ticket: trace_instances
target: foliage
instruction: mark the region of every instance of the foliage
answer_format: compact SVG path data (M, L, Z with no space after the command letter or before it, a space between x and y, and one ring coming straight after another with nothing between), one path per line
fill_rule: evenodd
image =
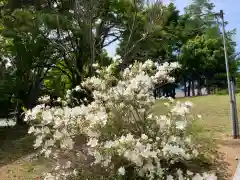
M191 102L166 104L170 111L166 115L156 116L149 111L154 103L154 99L152 95L154 84L161 83L171 82L175 79L169 76L172 70L180 66L176 63L165 63L161 65L148 60L144 63L135 62L134 64L120 73L119 79L112 74L118 64L112 65L99 71L99 75L89 78L80 85L92 89L94 101L86 105L82 105L69 108L63 100L63 107L49 107L42 104L26 112L26 120L32 125L28 131L36 136L34 148L41 148L41 153L44 153L46 158L53 158L57 163L52 174L46 174L45 179L62 179L71 178L71 176L81 176L78 172L83 168L81 163L82 157L81 153L85 154L88 158L93 157L92 165L96 167L103 167L106 171L97 175L107 178L114 177L129 179L162 179L189 178L196 179L200 178L205 179L217 179L214 175L193 170L188 164L203 155L200 151L194 138L194 134L189 133L188 129L192 127L192 117L190 114ZM48 97L42 97L39 102L48 101ZM74 91L82 91L81 86L77 86Z
M119 47L117 51L123 58L124 63L132 63L136 59L143 61L147 60L149 58L156 59L165 60L169 60L174 58L173 52L178 50L181 44L182 43L178 41L180 37L181 30L183 29L183 25L181 23L181 18L179 12L176 8L172 2L169 6L160 3L149 6L149 9L139 10L134 15L134 10L132 17L134 18L134 24L132 20L128 20L127 23L131 24L132 29L126 28L121 39ZM129 33L131 36L129 37Z
M107 57L106 52L103 48L115 41L119 38L118 32L122 25L121 16L125 13L126 7L130 4L127 2L118 2L109 0L105 1L92 1L92 6L87 2L76 1L76 4L71 1L66 1L57 3L53 1L49 3L38 1L33 3L25 1L14 3L9 0L7 4L2 4L1 8L0 31L0 38L1 44L0 48L1 54L1 61L7 59L11 67L11 87L12 91L3 83L3 87L7 92L3 93L10 97L14 95L24 107L31 108L35 106L37 98L44 92L40 85L47 82L47 93L53 96L62 96L69 86L74 87L81 82L84 78L89 76L92 72L91 63L98 62L103 65L107 65L111 62L111 58ZM58 80L69 83L67 86L52 84L58 82ZM112 36L115 40L108 41ZM117 28L117 32L111 32ZM117 13L117 17L112 15Z
M71 84L70 80L68 76L62 73L62 70L66 71L68 70L64 70L64 68L62 65L62 63L60 63L55 66L57 67L51 70L50 70L45 78L44 83L45 92L46 94L50 94L53 97L59 97L63 98L66 92L66 90L71 88Z

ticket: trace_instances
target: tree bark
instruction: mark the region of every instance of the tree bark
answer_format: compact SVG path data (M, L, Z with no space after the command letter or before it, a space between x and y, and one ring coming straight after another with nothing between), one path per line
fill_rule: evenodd
M191 85L192 92L192 96L195 96L195 87L194 80L190 81L192 82L191 84L192 86Z
M189 79L188 84L187 90L188 92L188 96L191 96L191 92L190 94L191 88L191 81Z
M202 95L201 87L202 89L201 84L201 79L199 77L198 84L198 90L197 95L200 96Z
M24 116L22 115L23 111L21 107L21 104L19 103L18 102L17 107L16 112L17 110L16 115L16 125L19 126L26 126L27 124L24 120Z
M184 96L186 97L187 96L187 92L186 79L184 77Z
M41 81L39 80L37 80L34 84L32 88L29 93L29 97L27 101L27 109L32 109L35 105L36 107L37 100L39 96L40 90L40 85Z
M173 87L172 92L172 98L176 99L175 98L176 94L176 90L174 85Z
M207 94L211 94L210 86L207 86Z

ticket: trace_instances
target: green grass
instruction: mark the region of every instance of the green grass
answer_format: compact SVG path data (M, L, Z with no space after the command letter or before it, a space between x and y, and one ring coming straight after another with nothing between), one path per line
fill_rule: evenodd
M213 96L208 96L185 98L179 98L178 101L191 101L194 105L192 110L193 114L200 114L203 118L197 121L197 125L194 130L194 132L198 132L198 137L199 144L205 144L203 149L205 153L212 152L215 157L213 157L214 164L212 168L214 171L217 170L219 179L230 180L235 172L237 163L235 159L239 155L240 149L240 145L239 140L232 140L232 123L230 113L230 109L229 96L225 95L211 95ZM160 100L153 108L153 112L159 115L165 113L167 109ZM237 106L238 114L240 111L240 95L237 95L236 97L238 105ZM212 158L212 155L208 156Z
M230 113L230 111L229 96L225 95L213 95L211 96L205 96L186 98L180 98L179 101L191 101L194 105L192 112L195 114L199 114L203 117L201 118L203 119L199 120L199 124L202 125L207 132L210 132L217 136L222 135L231 135L232 133L232 123ZM166 111L166 106L165 108L161 100L153 107L153 111L157 114L161 114L161 113ZM240 112L240 99L240 95L237 95L237 103L239 102L237 106L238 112Z
M43 172L49 170L49 164L41 160L29 160L29 158L24 158L29 155L35 152L32 147L33 141L33 137L26 135L26 129L18 128L0 128L0 141L1 139L0 148L0 179L9 180L28 180L35 179ZM187 98L180 98L179 101L185 101L187 100L193 102L194 105L193 109L193 113L202 115L202 119L198 123L203 127L204 131L204 136L212 134L217 138L221 138L223 134L228 136L232 134L232 123L230 117L230 112L229 97L226 95L216 95L214 96L207 96ZM166 113L166 107L164 106L162 101L158 101L154 107L153 106L153 111L158 115ZM240 112L240 95L237 95L237 102L239 102L238 108L238 112Z

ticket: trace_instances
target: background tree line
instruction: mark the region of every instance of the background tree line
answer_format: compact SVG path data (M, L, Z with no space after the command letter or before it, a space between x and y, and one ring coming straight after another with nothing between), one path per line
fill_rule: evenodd
M0 114L5 117L10 111L15 110L20 114L22 105L26 108L33 108L37 103L38 97L44 94L49 94L52 98L63 97L66 91L80 84L84 78L94 75L92 64L97 63L104 66L115 60L107 55L105 48L113 43L118 41L117 54L123 59L120 68L124 68L135 60L144 61L151 59L155 61L166 62L178 61L182 66L181 70L175 73L177 85L185 87L185 95L190 95L190 90L195 95L194 89L199 89L198 93L200 96L202 87L206 87L209 92L214 88L224 89L227 87L225 69L224 54L221 33L218 22L213 13L214 4L207 0L193 0L182 15L174 4L165 5L161 1L127 0L25 0L19 1L9 0L0 0L0 109ZM236 43L232 40L236 30L227 31L227 49L229 57L231 74L238 77L238 59L235 50ZM20 125L22 119L18 118Z

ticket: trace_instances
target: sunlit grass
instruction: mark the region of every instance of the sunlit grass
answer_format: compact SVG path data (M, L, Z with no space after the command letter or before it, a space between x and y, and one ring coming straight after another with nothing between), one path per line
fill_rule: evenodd
M229 97L226 95L212 95L210 96L205 96L186 98L180 98L179 101L191 101L194 105L192 112L195 114L199 114L202 116L202 120L198 120L200 125L202 125L207 132L210 132L217 136L222 135L231 135L232 133L232 123L230 114L230 110ZM161 114L165 112L166 110L162 102L162 100L159 100L153 108L153 111L157 114ZM240 95L237 95L237 102L240 102ZM240 104L237 105L238 112L240 112Z

